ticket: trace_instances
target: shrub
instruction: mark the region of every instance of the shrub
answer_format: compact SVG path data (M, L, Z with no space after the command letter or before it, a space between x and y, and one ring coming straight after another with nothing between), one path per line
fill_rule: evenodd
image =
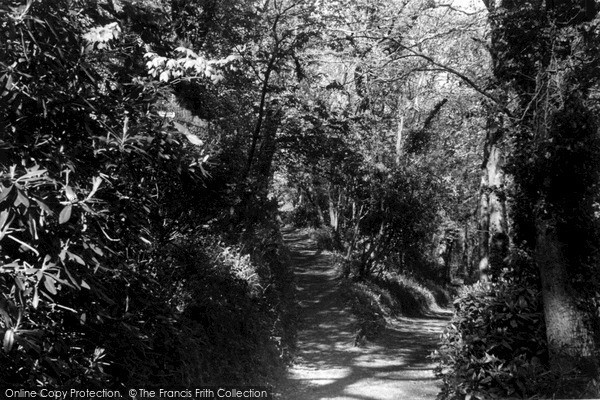
M534 279L504 277L497 282L489 285L479 283L465 288L459 298L454 303L456 311L453 319L443 335L441 346L434 356L439 363L437 374L443 381L443 387L439 397L443 399L486 398L525 397L539 393L547 357L545 330L540 292L537 288Z
M426 288L431 292L434 298L437 305L441 307L447 307L451 304L452 300L452 296L449 290L438 284L431 281L427 281L422 285Z
M56 387L67 385L105 386L118 383L116 358L131 355L131 360L146 360L148 376L159 370L171 348L159 355L151 351L157 338L176 336L163 288L158 282L154 250L160 248L162 227L169 225L171 216L182 212L176 205L191 204L192 193L200 184L199 178L183 182L183 176L199 176L188 166L194 157L178 139L176 131L165 123L153 106L157 98L156 89L142 82L122 81L121 76L131 76L135 71L124 71L127 57L134 51L142 51L131 36L123 37L117 24L106 25L103 30L110 33L110 41L93 43L86 39L95 14L86 9L90 2L57 2L29 2L25 7L18 1L0 2L0 24L6 37L0 44L0 57L11 69L1 72L0 143L0 333L6 340L0 361L4 367L0 375L0 386Z
M363 335L368 339L374 339L386 326L386 318L401 315L412 317L423 315L435 305L436 301L430 289L418 283L415 279L401 274L387 273L379 277L372 277L363 281L352 281L350 272L351 266L349 261L340 259L337 264L343 278L342 289L351 308L359 323L359 335Z
M295 325L286 322L292 317L288 301L283 300L279 292L281 271L274 267L273 259L267 266L265 254L250 254L239 246L227 246L217 236L186 237L168 249L168 254L164 255L163 262L170 264L171 277L163 277L162 282L171 287L169 305L178 311L173 313L171 326L165 326L164 334L154 340L152 351L167 360L162 362L159 375L153 369L157 361L127 356L128 368L132 373L129 384L157 383L188 385L224 384L234 382L238 384L272 384L283 371L294 342ZM258 235L261 239L266 240L264 235Z
M290 212L288 218L291 223L296 227L302 228L305 227L319 227L321 223L318 217L318 213L313 205L306 203L296 207L294 210Z
M379 335L386 325L385 312L382 308L382 304L381 300L382 294L382 290L375 285L366 283L347 282L344 289L344 293L353 313L358 320L359 330L358 335L371 340ZM391 302L389 295L385 297Z
M422 316L436 304L435 298L429 289L420 284L419 282L407 275L395 273L388 273L379 277L371 279L376 285L387 290L398 303L403 315L411 317Z
M298 317L295 276L291 264L289 251L285 245L279 227L275 221L268 219L260 225L248 231L242 240L243 246L250 255L253 263L258 266L258 271L265 289L264 293L265 299L273 310L275 319L271 329L271 337L277 341L279 355L284 362L290 362L296 346ZM275 214L273 209L271 215Z
M282 365L276 343L271 336L276 316L260 289L248 279L243 279L237 274L241 263L248 273L254 269L247 258L239 254L232 256L229 248L224 248L226 259L212 258L214 264L208 268L201 265L195 276L191 276L187 283L190 299L183 312L182 324L196 339L192 341L195 360L191 359L184 353L185 364L194 365L200 374L190 383L203 384L221 384L232 382L239 384L248 384L267 383ZM179 351L188 352L187 348L183 348Z
M317 249L321 250L332 251L341 250L342 246L340 242L339 235L337 235L331 227L323 227L319 228L306 228L307 232L311 239L315 242Z

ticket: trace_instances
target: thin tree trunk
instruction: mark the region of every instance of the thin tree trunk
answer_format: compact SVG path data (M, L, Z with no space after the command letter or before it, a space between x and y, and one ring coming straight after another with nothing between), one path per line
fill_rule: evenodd
M489 210L488 176L484 171L480 186L479 222L478 224L479 252L479 260L478 269L480 281L487 282L489 279Z
M313 187L313 194L314 192L313 200L313 204L316 209L317 214L319 221L320 226L324 227L325 225L326 227L326 222L323 211L319 203L319 197L317 192Z
M317 194L315 190L303 185L304 186L301 186L310 204L312 204L316 211L320 226L324 226L325 224L325 219L322 211L320 206L318 202Z
M506 257L508 237L507 232L506 211L504 187L504 179L503 156L500 142L502 137L501 121L497 115L491 115L488 122L486 142L484 148L484 162L482 166L482 178L480 192L479 244L479 254L480 258L479 265L480 280L485 282L489 281L493 273L497 273L502 267L503 261Z
M462 269L461 274L462 272L463 277L468 277L469 275L471 261L470 252L471 250L469 244L469 229L468 222L466 222L464 227L463 234L462 260Z
M398 124L395 153L396 151L396 157L395 161L396 165L399 165L400 163L401 158L402 154L403 134L404 126L404 117L405 116L401 115L400 120Z
M340 193L337 202L334 197L333 189L330 184L328 192L329 217L330 225L334 232L338 232L339 226L339 208L341 201L341 191Z

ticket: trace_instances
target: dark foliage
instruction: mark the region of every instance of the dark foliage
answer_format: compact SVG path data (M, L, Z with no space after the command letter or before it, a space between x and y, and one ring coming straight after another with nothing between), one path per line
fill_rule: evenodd
M101 388L151 384L267 383L280 372L294 342L293 289L277 224L268 224L273 213L258 200L253 221L251 237L230 237L224 219L236 201L231 189L226 157L216 152L222 165L212 165L216 177L210 178L201 160L205 150L191 146L184 135L158 114L157 104L164 100L163 89L143 76L147 74L131 56L144 54L144 40L159 40L144 36L136 13L161 13L138 5L123 16L132 18L97 27L113 10L92 7L89 2L66 1L14 3L0 5L0 25L5 39L0 44L0 152L0 328L3 338L1 387L62 387L72 385Z
M465 288L455 303L455 316L443 335L441 346L434 356L439 363L438 374L443 380L443 388L439 397L446 399L461 399L466 397L476 399L519 397L524 398L535 395L544 389L548 358L540 290L537 286L535 276L527 275L531 268L525 259L518 263L521 270L518 274L506 274L497 282L489 285L480 283Z

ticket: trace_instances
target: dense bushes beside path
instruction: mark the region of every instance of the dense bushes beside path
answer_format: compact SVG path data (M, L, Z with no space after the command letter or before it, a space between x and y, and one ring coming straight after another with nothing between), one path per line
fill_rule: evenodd
M0 337L4 341L0 354L0 387L55 388L70 386L113 388L136 385L183 385L221 383L270 383L282 369L294 341L293 288L280 235L269 210L261 211L264 217L253 225L247 236L232 235L218 223L228 213L233 193L204 194L213 183L205 171L205 149L193 146L159 114L155 104L161 95L156 84L146 79L143 64L143 41L129 27L112 23L97 29L92 2L60 0L28 2L12 1L0 4L0 27L4 35L0 45L0 152ZM227 165L211 164L210 169L218 176L231 169ZM260 200L248 206L262 210Z
M288 257L278 232L263 226L253 237L262 244L260 248L242 250L244 246L227 246L215 238L201 238L191 243L183 243L188 253L183 258L179 249L175 249L174 259L181 259L183 266L177 291L169 303L180 311L177 352L182 360L178 372L188 380L187 384L259 384L273 383L281 374L290 358L295 342L295 332L294 285L286 261ZM262 251L263 246L270 247L273 253Z
M441 345L434 358L439 363L437 373L444 383L439 399L481 399L558 397L563 398L584 398L597 397L598 387L589 386L584 371L564 370L560 374L552 373L549 368L542 300L538 280L530 262L525 256L515 257L513 261L518 261L514 271L507 272L495 282L488 284L478 283L464 288L454 303L455 315L443 335Z
M359 336L364 336L370 340L376 338L381 331L385 328L387 319L399 316L417 317L422 316L442 305L450 300L450 294L439 286L432 283L419 283L416 279L404 274L396 273L386 273L376 277L371 277L365 280L353 280L348 276L344 275L342 265L346 262L338 261L342 272L342 292L358 321L359 327Z
M438 372L443 381L442 399L459 399L465 396L476 398L485 398L526 397L536 393L540 390L538 379L543 371L542 366L546 359L545 335L539 290L533 285L514 285L504 280L489 286L478 284L465 288L455 303L456 314L444 334L441 346L436 356L440 364Z

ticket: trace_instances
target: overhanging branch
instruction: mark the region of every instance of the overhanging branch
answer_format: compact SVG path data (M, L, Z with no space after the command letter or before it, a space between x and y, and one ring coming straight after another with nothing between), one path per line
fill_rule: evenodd
M477 92L495 103L509 118L513 117L509 109L497 98L492 94L484 89L470 78L463 73L450 66L437 61L430 56L418 52L392 39L396 45L411 53L412 56L424 59L431 64L456 76Z

